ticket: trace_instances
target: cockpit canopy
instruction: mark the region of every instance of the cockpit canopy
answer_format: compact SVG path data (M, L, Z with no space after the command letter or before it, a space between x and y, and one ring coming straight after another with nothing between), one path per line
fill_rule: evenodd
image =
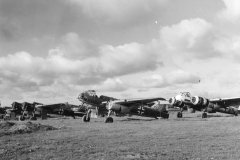
M84 92L88 93L90 96L96 96L96 94L95 90L89 90Z
M182 96L191 98L191 94L188 92L182 92L181 95Z

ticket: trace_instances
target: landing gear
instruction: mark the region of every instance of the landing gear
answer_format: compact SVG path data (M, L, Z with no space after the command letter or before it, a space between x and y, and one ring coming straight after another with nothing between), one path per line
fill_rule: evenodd
M86 115L85 114L82 118L82 121L85 122L90 122L90 117Z
M207 118L207 113L205 112L202 113L202 118Z
M178 112L177 114L177 118L182 118L183 114L182 116L182 112Z
M90 122L91 109L90 108L87 112L87 114L82 117L82 121L85 122Z
M26 118L22 115L20 116L19 117L19 121L24 121L25 119Z
M113 123L113 119L114 118L110 117L112 110L109 110L108 114L104 122L107 123Z
M113 123L113 118L111 117L107 117L104 122L107 123Z

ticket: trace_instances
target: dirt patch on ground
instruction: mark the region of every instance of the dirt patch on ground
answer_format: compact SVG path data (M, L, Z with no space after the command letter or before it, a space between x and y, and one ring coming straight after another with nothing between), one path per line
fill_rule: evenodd
M0 137L5 135L16 134L29 133L41 131L56 130L57 128L51 126L45 125L43 125L39 123L33 123L29 121L30 122L22 123L6 122L4 122L0 123Z

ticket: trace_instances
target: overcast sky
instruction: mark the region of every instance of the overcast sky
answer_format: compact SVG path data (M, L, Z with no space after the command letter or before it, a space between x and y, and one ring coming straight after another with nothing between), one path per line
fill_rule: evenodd
M0 99L3 105L9 105L14 101L22 102L26 101L31 102L35 101L45 103L69 102L75 104L80 104L76 97L84 90L95 89L98 95L105 95L120 98L137 98L160 97L169 98L180 92L189 91L193 95L200 95L208 98L240 96L240 0L128 0L0 0Z

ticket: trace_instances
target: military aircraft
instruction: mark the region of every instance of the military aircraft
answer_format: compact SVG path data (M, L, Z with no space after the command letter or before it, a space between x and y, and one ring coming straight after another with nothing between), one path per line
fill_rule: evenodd
M25 102L22 103L16 102L15 101L13 102L11 107L5 110L5 115L3 116L4 120L12 119L16 119L14 118L18 117L20 122L21 121L22 121L26 119L33 120L37 119L36 118L34 115L35 109L35 105L40 103L35 102L31 103Z
M188 92L182 92L182 93L177 95L177 96L170 98L169 101L170 104L181 109L180 112L177 113L177 117L180 118L182 118L182 113L184 109L184 108L188 108L192 110L193 113L195 110L200 111L202 111L202 118L207 118L207 113L214 113L218 112L236 115L237 117L238 113L238 109L234 106L240 105L240 97L228 98L222 98L208 99L203 97L197 96L195 96L191 97L191 94Z
M102 95L99 97L97 96L95 91L93 90L89 90L80 94L78 98L81 102L88 104L92 106L95 106L97 111L101 110L106 112L105 113L107 114L107 118L105 119L105 123L112 123L114 119L110 116L113 111L116 114L127 114L143 116L156 118L159 117L168 118L169 116L168 112L165 110L160 111L156 109L152 108L148 106L148 103L155 102L153 101L165 100L164 98L160 98L136 99L128 99L120 100L115 98ZM87 115L83 116L83 121L85 122L89 122L90 120L91 109L89 109Z
M80 106L70 104L67 102L65 103L48 104L40 104L36 106L36 107L35 115L37 116L41 116L43 110L45 110L47 114L52 114L56 115L69 116L73 117L75 120L75 115L78 116L82 116L86 114L85 111L84 109L84 111L80 110L76 110L76 108L80 108Z

